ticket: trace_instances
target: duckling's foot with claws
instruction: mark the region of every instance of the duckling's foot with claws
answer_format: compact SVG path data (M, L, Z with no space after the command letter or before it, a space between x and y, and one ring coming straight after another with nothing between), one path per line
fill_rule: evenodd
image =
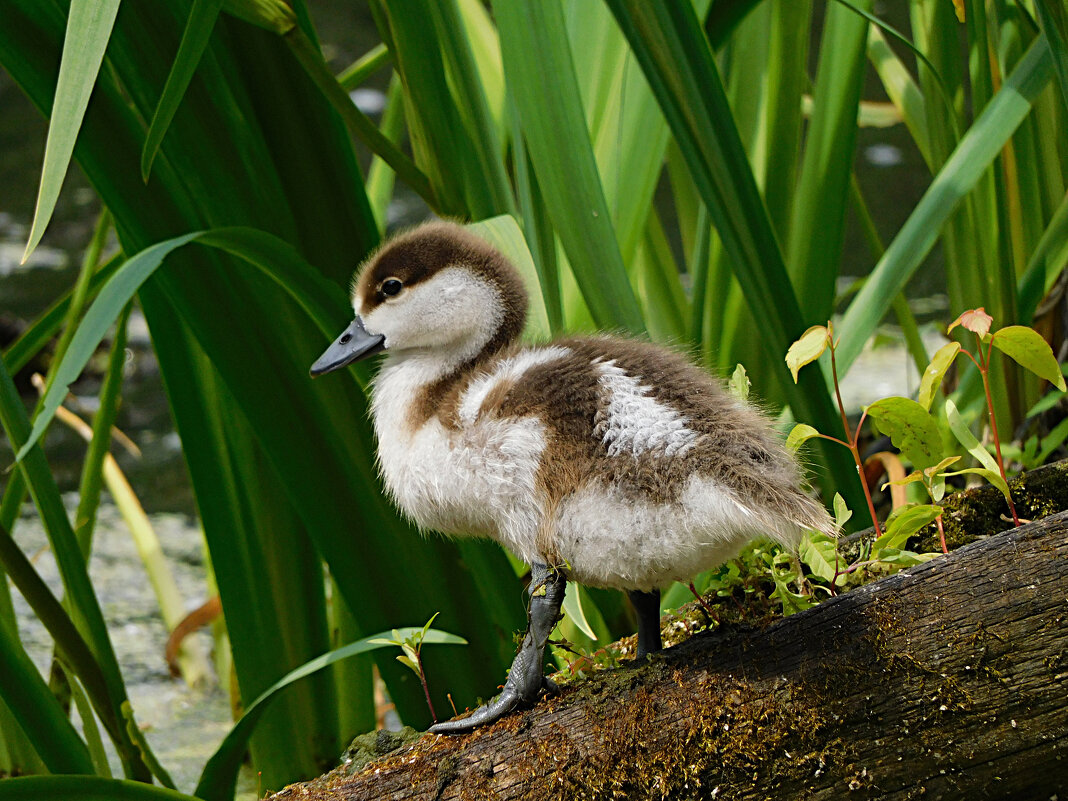
M496 720L522 705L527 705L536 701L542 691L552 693L557 691L557 687L544 673L544 651L550 635L559 618L566 587L566 576L546 565L533 565L530 586L531 597L528 612L528 630L510 669L507 681L502 691L493 701L479 708L468 717L435 724L428 731L445 735L463 733Z

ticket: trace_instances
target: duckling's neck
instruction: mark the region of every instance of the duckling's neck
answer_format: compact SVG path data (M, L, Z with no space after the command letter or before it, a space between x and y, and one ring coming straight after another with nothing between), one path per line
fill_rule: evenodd
M457 400L463 388L481 367L494 361L505 348L497 341L492 341L477 349L469 347L447 350L416 350L405 352L388 353L374 382L372 401L372 412L379 437L389 433L394 435L415 432L435 415L445 421L452 417L446 409L455 406L448 399Z

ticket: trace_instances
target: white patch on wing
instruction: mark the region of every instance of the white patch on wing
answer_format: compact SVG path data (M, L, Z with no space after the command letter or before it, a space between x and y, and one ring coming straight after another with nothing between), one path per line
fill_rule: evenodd
M601 438L611 456L628 453L636 456L646 452L654 452L666 456L680 456L693 449L699 434L688 427L688 421L682 414L649 396L650 389L640 384L639 380L615 364L615 360L595 362L593 366L599 373L599 383L606 400L606 410L598 413L594 433Z
M512 383L520 380L524 373L532 367L565 358L571 354L571 350L561 345L536 349L528 349L502 360L495 365L492 371L472 381L462 396L458 412L459 418L464 425L470 425L474 423L487 396L494 388L502 383Z

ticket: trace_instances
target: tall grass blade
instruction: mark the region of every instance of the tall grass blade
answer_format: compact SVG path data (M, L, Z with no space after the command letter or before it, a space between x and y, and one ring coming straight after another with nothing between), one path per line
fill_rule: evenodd
M501 0L493 4L500 32L506 79L517 108L531 160L552 224L568 257L574 276L597 325L605 329L622 329L636 333L645 330L640 307L627 277L590 141L575 74L563 13L557 0L543 3L527 3L520 0ZM544 80L547 73L554 77L550 85Z
M933 246L943 225L962 199L976 184L1030 110L1032 102L1053 76L1053 61L1044 38L1040 36L1034 41L1021 61L969 130L889 246L864 286L849 306L838 329L841 342L836 355L840 371L844 374L855 359L893 301Z
M119 6L119 0L72 0L46 144L40 187L28 242L22 258L24 263L36 248L52 215L70 162L81 125L105 52Z
M72 725L33 663L26 654L15 633L5 623L0 625L0 694L50 772L89 774L94 773L94 766L86 745Z
M149 126L141 156L141 178L147 183L151 172L152 166L167 130L180 104L208 42L224 0L194 0L190 9L188 21L176 56L162 94Z
M661 106L722 241L728 258L753 314L762 327L761 346L768 364L779 364L777 376L798 419L807 419L825 430L836 430L837 418L822 376L815 370L794 387L781 364L783 353L806 328L779 249L734 122L711 50L689 3L677 2L648 4L634 0L606 0L632 47ZM859 500L859 489L850 460L827 448L824 462L833 471L837 484Z
M820 59L814 91L814 105L807 131L800 180L793 198L787 265L795 286L806 288L799 299L803 318L811 322L828 320L832 310L843 240L857 126L856 119L863 81L868 25L863 18L836 4L827 9L820 50ZM862 10L870 11L872 1L866 0Z

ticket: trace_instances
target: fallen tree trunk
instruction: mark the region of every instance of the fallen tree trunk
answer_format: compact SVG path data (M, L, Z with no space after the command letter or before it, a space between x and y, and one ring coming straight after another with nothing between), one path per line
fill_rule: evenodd
M461 737L427 735L386 755L353 776L344 766L314 781L285 789L272 799L435 799L662 798L814 799L863 798L1048 798L1068 788L1068 512L966 546L946 556L852 591L758 631L742 627L699 634L637 668L626 667L600 673L527 711L509 716L492 726Z

